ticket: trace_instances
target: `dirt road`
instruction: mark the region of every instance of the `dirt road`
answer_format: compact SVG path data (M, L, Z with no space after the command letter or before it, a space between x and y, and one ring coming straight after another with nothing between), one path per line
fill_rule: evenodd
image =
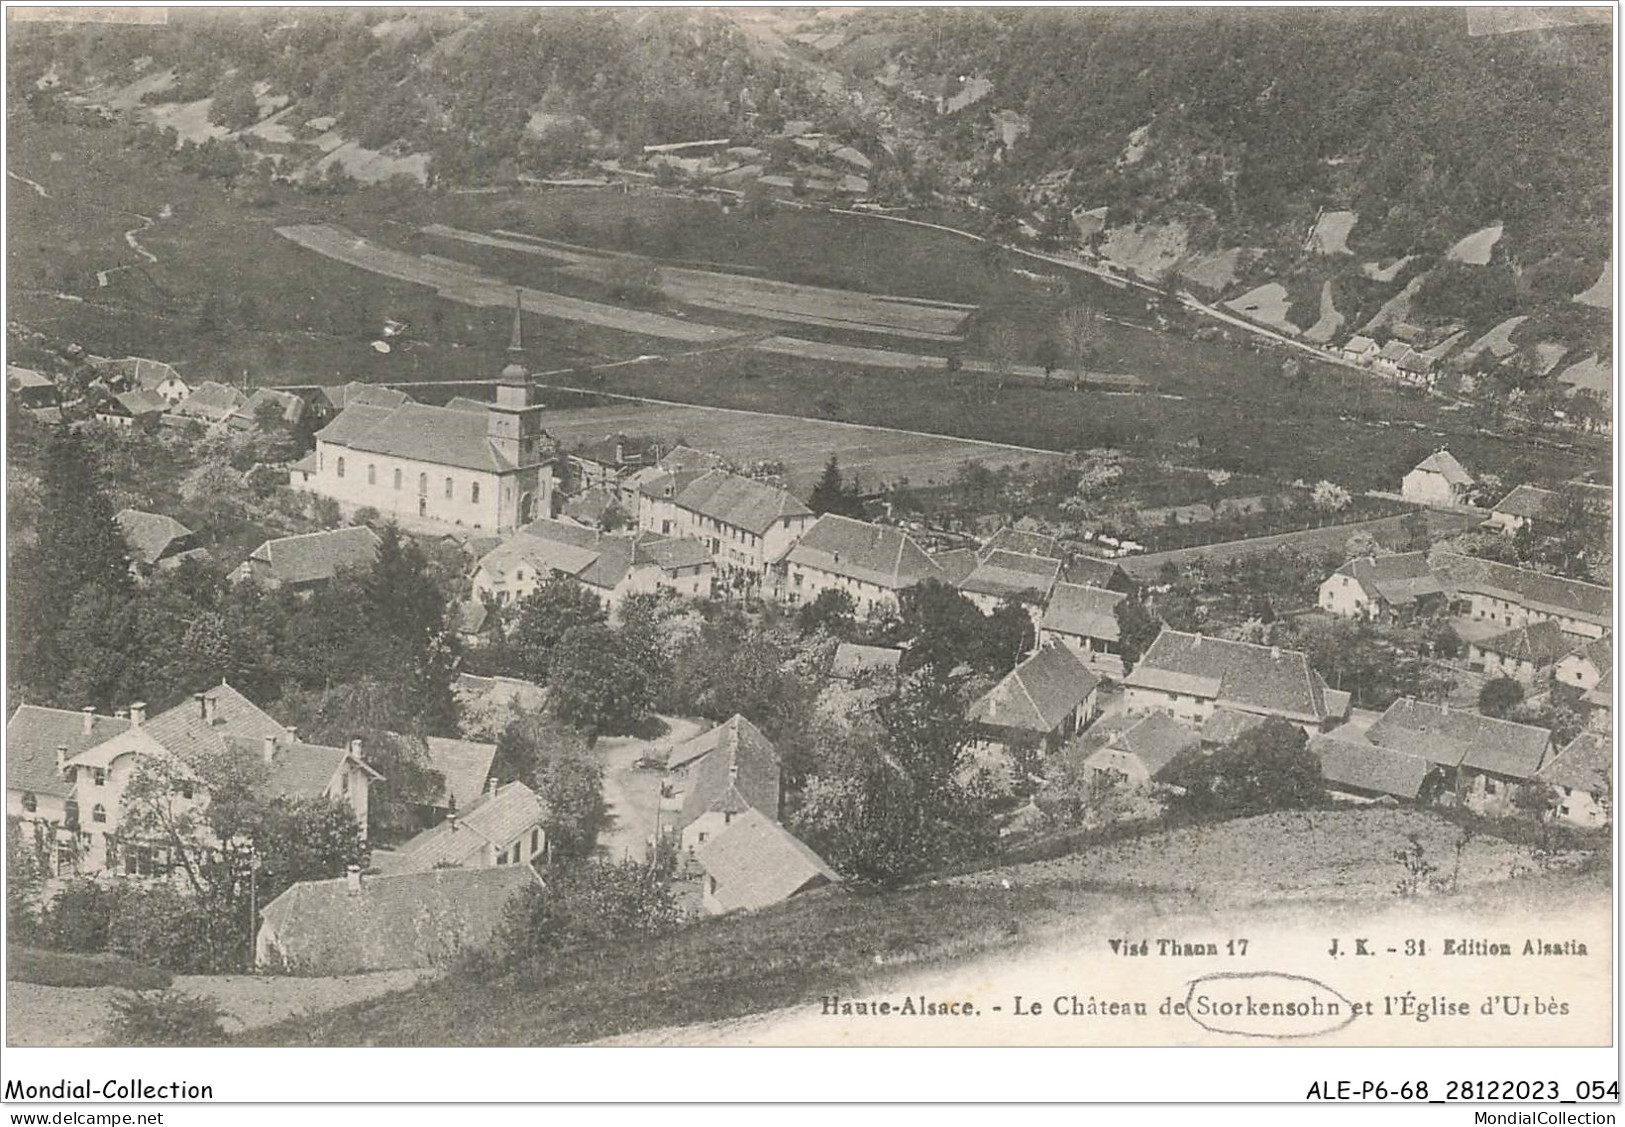
M610 861L642 860L655 833L662 776L660 772L635 768L639 759L697 735L708 727L704 722L677 718L665 718L669 730L665 736L653 741L624 737L600 740L597 747L604 769L604 795L612 819L611 828L600 836L599 848Z

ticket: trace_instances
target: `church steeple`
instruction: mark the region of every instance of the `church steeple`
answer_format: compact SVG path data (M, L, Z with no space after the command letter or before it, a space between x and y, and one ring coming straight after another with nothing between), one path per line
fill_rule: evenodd
M510 342L507 349L509 362L500 375L503 381L525 381L529 374L523 362L524 350L522 339L522 312L521 297L522 291L516 288L513 321Z

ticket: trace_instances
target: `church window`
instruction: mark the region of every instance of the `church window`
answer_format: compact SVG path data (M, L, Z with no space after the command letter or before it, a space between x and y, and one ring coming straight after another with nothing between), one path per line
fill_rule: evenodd
M343 478L345 475L345 460L342 456L337 459L336 466L336 473L338 478Z
M470 498L471 503L477 504L480 499L480 483L476 481L471 483Z
M22 807L25 812L34 814L37 810L37 797L32 793L25 793L22 797Z
M420 473L418 481L418 493L420 497L427 495L427 473Z
M393 488L398 491L402 488L402 482L403 478L401 468L396 468L393 473Z
M368 485L376 485L376 468L375 464L368 464Z
M449 500L453 498L454 483L452 477L448 476L444 482L444 497Z

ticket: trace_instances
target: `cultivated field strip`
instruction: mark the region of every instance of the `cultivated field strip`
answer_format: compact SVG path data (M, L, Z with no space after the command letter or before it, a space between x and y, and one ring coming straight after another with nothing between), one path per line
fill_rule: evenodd
M702 308L805 324L941 342L961 341L965 323L977 307L892 295L879 295L666 265L660 268L660 289L668 299ZM570 263L562 272L602 282L610 263L623 256L581 253L544 240L522 240L506 235L489 235L436 224L423 228L421 233Z
M647 336L691 343L723 341L738 334L728 330L508 284L471 269L451 266L444 260L428 259L373 243L341 229L327 225L300 225L276 228L278 234L304 248L376 274L433 288L439 295L462 304L487 307L511 305L516 288L526 312Z

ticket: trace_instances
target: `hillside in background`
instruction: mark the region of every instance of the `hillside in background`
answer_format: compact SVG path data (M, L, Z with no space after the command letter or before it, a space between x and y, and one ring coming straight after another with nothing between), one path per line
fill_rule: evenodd
M907 207L1014 240L1094 258L1109 270L1180 287L1313 344L1340 344L1357 334L1409 342L1455 370L1492 375L1508 391L1611 349L1610 31L1607 24L1471 19L1465 10L1087 10L975 9L266 10L244 14L178 9L162 27L18 26L11 42L12 103L34 108L65 99L115 120L173 130L172 145L238 144L286 178L408 179L444 187L508 184L528 178L639 175L738 189L759 178L776 192Z

